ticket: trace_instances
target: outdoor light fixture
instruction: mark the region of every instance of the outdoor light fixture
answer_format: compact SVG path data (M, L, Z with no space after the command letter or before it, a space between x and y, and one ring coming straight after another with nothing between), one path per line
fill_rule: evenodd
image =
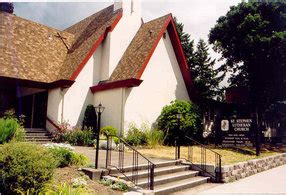
M177 119L181 119L183 117L181 113L177 113L176 117L177 115Z
M95 162L95 166L96 170L98 168L99 148L99 141L100 127L101 119L101 115L103 112L105 108L106 107L103 107L101 103L99 105L95 107L96 112L98 116L97 119L97 123L96 138L96 151Z
M97 113L100 114L104 111L105 107L101 105L103 104L100 103L99 105L95 107Z

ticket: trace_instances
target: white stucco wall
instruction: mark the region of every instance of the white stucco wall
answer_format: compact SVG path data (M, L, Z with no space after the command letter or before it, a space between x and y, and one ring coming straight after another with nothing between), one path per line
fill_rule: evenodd
M152 56L141 78L143 81L139 87L132 88L126 89L126 100L124 122L125 130L131 123L135 123L138 127L143 123L149 123L151 126L153 122L155 122L161 111L163 107L171 102L172 100L179 99L189 100L189 98L185 84L176 58L168 33L166 33L166 39L162 38L159 43Z
M94 95L94 105L99 105L100 103L105 107L106 107L103 113L102 114L101 123L101 127L108 126L112 126L119 130L119 132L122 128L124 124L123 125L124 117L124 106L125 102L123 102L125 99L125 89L123 88L119 88L115 89L97 92Z
M81 126L86 106L94 103L93 95L90 90L91 86L98 84L100 71L101 67L101 54L102 48L103 47L99 46L93 55L86 64L80 73L77 77L74 84L70 87L62 90L58 88L59 89L54 89L49 91L48 98L48 105L47 116L55 122L61 122L66 121L73 126Z
M101 78L103 80L107 80L110 76L127 48L137 32L141 25L141 0L133 0L133 5L131 0L123 0L122 4L123 10L123 15L122 17L112 32L109 32L104 42L103 55L102 57L104 66L103 66ZM133 10L132 7L133 6Z

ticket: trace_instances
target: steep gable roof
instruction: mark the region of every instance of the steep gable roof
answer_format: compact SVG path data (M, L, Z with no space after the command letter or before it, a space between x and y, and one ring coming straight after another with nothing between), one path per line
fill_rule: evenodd
M71 45L75 36L67 32L60 31L22 18L15 16L15 15L0 11L0 76L18 78L29 80L38 81L51 82L57 80L59 75L59 67L61 67L66 57L67 50L61 39L57 38L59 34L66 38L66 43Z
M67 57L61 70L61 77L69 78L72 80L74 80L96 49L104 39L108 32L113 30L116 25L122 17L122 11L121 9L114 11L114 6L112 5L96 13L76 24L72 26L64 31L71 33L75 35L75 40L73 44L69 50Z
M0 11L0 72L0 77L14 78L39 82L46 83L53 83L60 80L75 80L77 76L96 49L104 39L107 33L113 29L122 16L122 10L113 11L113 5L96 13L63 31L58 30L9 14Z
M181 72L190 97L190 98L194 98L196 95L194 90L190 72L187 63L176 29L175 23L171 14L169 14L146 23L142 25L133 39L107 82L91 87L92 92L100 91L120 87L132 87L141 85L140 79L161 38L166 30L168 31Z

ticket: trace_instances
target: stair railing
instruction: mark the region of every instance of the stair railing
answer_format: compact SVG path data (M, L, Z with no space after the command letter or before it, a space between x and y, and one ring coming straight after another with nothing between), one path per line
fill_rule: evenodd
M188 156L186 160L191 163L193 167L197 168L205 174L205 175L210 176L213 181L217 182L221 182L221 155L213 150L202 144L192 138L188 136L184 136L188 141ZM193 147L191 147L195 145L200 148L199 149L199 154L197 151L196 154L200 156L195 160L194 157ZM207 162L207 158L214 159L214 163ZM214 172L211 171L210 167L207 166L209 165L213 165L214 167ZM176 153L176 158L181 155ZM176 149L176 151L180 151L179 149ZM180 146L175 146L178 147Z
M150 190L154 190L154 174L155 164L153 163L133 147L120 137L112 135L113 136L109 135L110 136L107 136L106 159L106 168L114 167L115 168L123 174L126 179L132 182L133 182L136 186L138 182L139 160L139 156L143 161L147 162L148 178L148 189ZM124 173L124 169L125 153L125 148L128 148L132 153L132 165L131 163L132 171L132 175L133 176L129 177ZM113 137L114 138L118 140L117 150L112 150ZM112 155L118 155L118 162L114 162L112 159Z

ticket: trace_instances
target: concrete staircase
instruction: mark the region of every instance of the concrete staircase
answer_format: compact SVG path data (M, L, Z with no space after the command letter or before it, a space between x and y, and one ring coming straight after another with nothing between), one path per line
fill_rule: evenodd
M41 128L27 128L25 129L26 131L26 135L25 137L26 141L33 142L40 144L44 144L52 141L52 137L50 133L45 129Z
M191 170L189 165L182 165L180 160L175 161L169 161L157 163L154 171L155 175L154 182L154 194L168 194L186 189L195 187L208 182L209 178L207 177L199 176L199 171ZM147 165L139 165L138 170L139 168L138 175L138 179L137 186L147 190L148 186L148 174ZM109 175L102 178L104 178L113 180L119 178L126 181L126 177L116 169L111 169ZM123 173L131 179L132 177L132 167L125 167Z

